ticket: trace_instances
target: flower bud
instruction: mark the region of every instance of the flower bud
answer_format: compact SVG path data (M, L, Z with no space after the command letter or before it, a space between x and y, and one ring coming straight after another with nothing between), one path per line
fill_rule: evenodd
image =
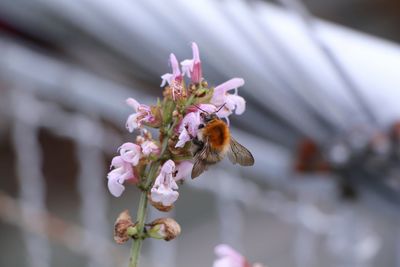
M201 86L204 88L208 88L208 82L205 80L204 79L201 83Z
M158 239L163 239L167 241L169 241L175 238L180 234L181 230L180 226L174 219L170 218L160 218L155 220L150 224L151 228L147 232L149 236Z
M124 210L126 211L121 212L115 222L114 227L114 239L116 243L121 244L128 241L130 237L131 237L136 234L136 228L134 223L133 222L128 210Z

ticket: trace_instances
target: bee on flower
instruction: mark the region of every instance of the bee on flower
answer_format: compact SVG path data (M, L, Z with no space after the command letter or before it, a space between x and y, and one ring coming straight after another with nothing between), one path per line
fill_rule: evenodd
M138 251L140 242L147 237L168 240L175 238L181 231L178 223L169 218L159 219L149 224L145 223L146 217L147 201L160 211L168 211L172 209L179 196L179 184L189 177L194 178L199 176L211 166L228 157L232 163L244 166L250 166L254 164L254 159L250 151L233 138L229 126L229 117L233 114L240 115L245 111L246 105L244 98L238 95L238 88L244 86L244 80L240 78L233 78L215 87L210 86L203 76L199 49L196 43L192 43L192 58L180 62L172 52L168 58L172 71L161 76L162 98L154 105L143 104L132 98L127 98L126 103L135 111L127 118L126 127L130 133L139 133L134 141L126 142L118 148L119 155L113 158L108 176L108 187L112 195L119 197L124 192L126 184L133 184L141 190L141 200L139 204L136 220L130 220L125 213L117 223L116 240L121 243L133 238L134 244L130 266L136 266ZM158 133L158 138L154 139L147 128L154 128Z

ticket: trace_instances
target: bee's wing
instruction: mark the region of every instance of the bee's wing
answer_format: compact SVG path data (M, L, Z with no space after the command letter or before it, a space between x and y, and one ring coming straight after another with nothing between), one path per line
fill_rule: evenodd
M209 146L208 142L205 142L202 149L196 153L195 157L194 158L194 165L191 174L191 178L193 179L197 177L203 172L206 170L207 166L207 156L209 152Z
M243 166L250 166L254 165L254 158L249 150L240 144L235 140L231 137L230 143L230 147L228 151L228 156L231 162L234 164L238 163Z

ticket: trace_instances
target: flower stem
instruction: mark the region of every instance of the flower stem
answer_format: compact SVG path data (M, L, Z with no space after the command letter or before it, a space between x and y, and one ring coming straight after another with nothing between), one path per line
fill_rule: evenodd
M161 160L166 152L167 150L168 141L171 135L173 129L176 125L178 121L174 121L174 122L168 130L167 132L167 136L164 140L162 146L162 150L158 159L152 162L150 168L146 177L145 186L145 190L141 192L141 195L137 213L137 237L134 241L132 245L131 252L129 267L137 267L144 234L145 221L147 216L147 207L148 199L147 195L151 185L155 179L157 174L158 169L161 164Z
M148 194L147 190L141 192L140 200L137 213L137 236L139 237L134 240L131 250L131 255L129 267L138 267L138 261L142 243L144 232L145 221L147 216L147 207L148 199L147 194ZM160 161L158 160L151 163L150 169L146 178L147 182L151 183L155 178L158 169L160 165Z
M134 240L131 250L131 256L130 260L129 267L137 267L142 243L141 235L143 234L144 228L144 222L146 217L147 209L147 192L142 191L139 204L137 215L138 222L137 226L138 232L138 238Z

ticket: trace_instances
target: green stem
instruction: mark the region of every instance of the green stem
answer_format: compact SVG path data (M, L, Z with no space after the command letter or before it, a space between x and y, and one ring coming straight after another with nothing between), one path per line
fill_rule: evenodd
M177 122L175 121L168 131L168 133L162 144L162 150L158 159L151 164L150 168L146 176L145 187L144 185L145 190L142 191L138 208L137 215L137 234L138 238L134 239L131 250L131 256L130 260L129 267L137 267L144 234L145 222L147 215L147 207L148 199L147 195L151 185L155 179L157 174L158 169L161 164L161 160L166 152L167 151L168 141L170 137L172 131L170 130L175 127Z
M147 174L146 179L144 183L144 189L141 194L139 205L137 213L137 237L134 241L132 245L131 252L131 256L130 260L129 267L137 267L141 248L144 237L145 221L147 216L148 192L152 184L156 177L158 169L164 156L168 149L168 141L173 133L174 128L175 128L179 121L179 118L177 117L166 131L167 134L163 141L162 146L161 152L157 160L153 161ZM194 99L194 96L191 96L185 105L185 108L193 103Z
M137 226L138 232L138 238L134 240L131 250L131 255L129 267L137 267L138 265L139 256L141 248L142 242L141 236L142 236L144 229L144 222L146 217L147 209L147 192L142 191L141 195L137 214L138 222Z

